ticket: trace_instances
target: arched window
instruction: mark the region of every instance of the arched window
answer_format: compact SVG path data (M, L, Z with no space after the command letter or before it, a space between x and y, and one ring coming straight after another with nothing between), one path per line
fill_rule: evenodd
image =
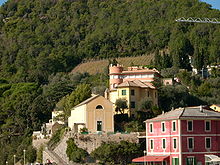
M98 105L97 104L96 109L104 109L102 105Z

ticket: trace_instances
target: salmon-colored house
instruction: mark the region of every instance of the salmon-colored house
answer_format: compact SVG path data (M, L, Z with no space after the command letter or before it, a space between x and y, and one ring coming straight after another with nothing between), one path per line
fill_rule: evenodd
M220 164L220 113L210 110L206 110L202 106L198 107L189 107L176 109L160 115L154 118L150 119L146 121L146 156L134 159L133 158L133 162L145 164L178 165L199 165Z

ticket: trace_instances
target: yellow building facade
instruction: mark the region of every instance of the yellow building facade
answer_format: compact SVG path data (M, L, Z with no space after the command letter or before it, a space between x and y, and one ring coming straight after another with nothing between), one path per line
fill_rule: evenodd
M138 105L142 99L146 99L151 100L153 105L157 106L158 104L158 96L157 89L150 83L142 82L138 80L133 80L135 81L129 81L119 84L115 89L110 91L109 94L109 100L114 103L119 99L123 99L127 101L128 109L125 110L125 113L129 114L129 116L135 114L135 110L137 110L138 106Z
M161 77L159 73L160 72L155 69L149 69L145 67L139 66L140 67L136 66L129 67L125 70L122 66L117 64L116 66L110 65L109 70L109 89L106 93L105 97L109 99L110 101L114 103L114 108L115 110L115 106L116 100L121 99L125 99L127 102L128 109L124 111L130 116L133 115L138 108L138 105L142 99L146 99L151 100L153 105L156 106L158 105L158 96L157 89L153 86L152 82L157 78Z
M210 108L216 111L220 112L220 104L216 105L218 104L214 104L210 106Z
M114 116L113 107L113 103L108 100L102 96L98 95L95 95L81 103L73 108L71 111L71 115L68 119L68 124L69 128L75 132L80 132L80 130L85 127L89 130L87 131L93 133L100 132L114 132L114 119L113 114Z

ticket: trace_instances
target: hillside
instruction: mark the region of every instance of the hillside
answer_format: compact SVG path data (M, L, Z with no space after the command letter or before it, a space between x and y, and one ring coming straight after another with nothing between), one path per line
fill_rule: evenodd
M202 17L219 18L220 11L211 8L211 6L198 0L100 0L8 0L0 9L0 133L0 164L5 164L6 160L9 164L13 164L13 157L15 153L17 162L23 159L23 149L27 150L27 162L34 162L36 158L36 152L32 147L31 131L40 129L41 125L50 119L51 113L58 101L73 105L85 99L81 97L86 91L90 91L91 87L98 87L97 91L105 88L108 83L108 74L94 74L101 71L108 65L108 60L115 58L126 67L132 63L146 66L153 58L152 54L155 54L154 65L160 70L174 66L175 69L182 68L190 70L188 56L192 57L194 66L199 69L209 64L220 62L220 25L208 24L178 23L174 21L180 17ZM164 88L160 94L161 102L167 109L171 107L186 106L194 104L191 93L202 98L207 103L217 103L219 99L219 74L214 78L206 82L196 76L192 77L190 73L183 72L182 76L187 87L176 87ZM66 95L75 98L66 103ZM167 73L173 76L177 72L172 72L168 68ZM160 50L167 50L160 54ZM83 73L85 71L95 75ZM73 75L68 73L73 70ZM78 84L82 85L81 89ZM75 73L79 71L81 74Z
M219 52L220 30L218 25L207 24L178 23L174 20L180 17L219 17L220 11L212 9L209 5L198 0L165 0L161 1L153 0L133 0L105 1L86 0L82 1L74 0L49 0L45 1L41 0L10 0L0 8L0 33L1 37L0 48L0 76L14 82L30 82L47 83L49 75L58 72L68 72L84 60L93 59L113 58L131 56L138 56L151 53L165 48L170 50L168 55L172 58L172 64L180 68L185 68L189 69L189 64L188 55L193 56L194 65L199 69L208 64L219 61Z
M85 62L78 65L70 72L75 73L77 73L75 72L82 73L87 72L92 75L99 73L101 73L105 72L106 68L108 68L109 62L108 60L93 60L91 61ZM154 56L152 55L144 55L142 56L132 57L128 57L118 58L116 59L118 63L123 65L125 67L131 66L132 62L135 65L142 65L140 66L146 65L150 65L150 63L154 60Z

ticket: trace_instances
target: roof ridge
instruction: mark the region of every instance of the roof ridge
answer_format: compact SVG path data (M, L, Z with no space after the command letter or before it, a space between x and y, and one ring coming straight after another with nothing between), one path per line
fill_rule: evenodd
M78 107L87 103L91 101L97 97L102 95L97 94L99 95L96 95L92 96L85 100L73 107L74 108Z
M180 118L183 114L185 112L185 108L184 106L181 114L180 114L178 118L180 119Z

